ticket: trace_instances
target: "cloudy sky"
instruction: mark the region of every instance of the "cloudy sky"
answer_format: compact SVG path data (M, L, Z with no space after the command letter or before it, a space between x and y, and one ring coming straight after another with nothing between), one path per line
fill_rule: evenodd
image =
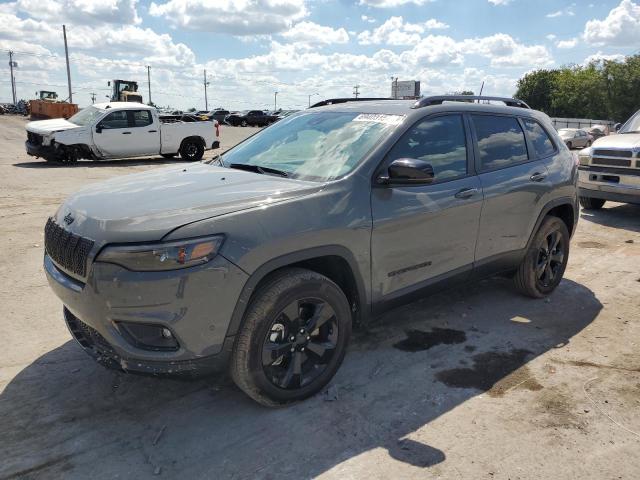
M274 91L278 91L278 108L303 108L311 98L351 96L355 84L363 96L389 96L391 75L402 80L421 80L423 94L443 93L466 89L478 91L484 79L486 94L511 95L518 78L531 69L582 63L596 57L617 58L640 51L640 2L631 0L568 1L560 0L250 0L0 0L0 54L6 57L0 68L0 102L11 101L7 50L15 51L16 71L18 98L33 98L35 90L56 90L62 98L67 96L62 24L67 24L74 97L82 106L90 103L92 91L101 102L109 92L106 81L116 78L138 80L147 102L146 65L151 66L151 93L154 103L182 108L204 108L203 70L207 70L209 85L209 107L222 106L234 109L273 107Z

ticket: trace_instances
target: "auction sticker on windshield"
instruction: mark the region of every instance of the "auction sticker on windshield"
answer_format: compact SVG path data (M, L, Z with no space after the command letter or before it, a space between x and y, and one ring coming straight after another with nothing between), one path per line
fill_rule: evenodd
M378 123L390 125L398 125L404 120L405 116L403 115L377 114L360 114L351 121L358 122L365 122Z

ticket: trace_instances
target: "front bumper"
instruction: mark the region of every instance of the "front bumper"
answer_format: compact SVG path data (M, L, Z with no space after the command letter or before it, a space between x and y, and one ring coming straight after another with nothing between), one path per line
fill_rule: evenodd
M580 196L607 200L625 203L640 204L640 171L636 170L625 170L620 168L588 167L584 166L579 168L579 179L578 184Z
M25 143L25 148L28 155L36 157L40 157L44 158L51 157L55 154L54 150L51 146L37 145L27 141Z
M63 303L65 319L71 333L85 351L103 365L131 372L154 374L204 373L222 368L225 364L234 339L226 335L236 302L248 276L234 265L219 255L203 266L165 272L132 272L116 265L96 262L91 265L85 284L68 275L45 254L44 267L50 286ZM174 351L160 351L142 348L123 332L119 322L125 322L166 327L172 332L179 345Z

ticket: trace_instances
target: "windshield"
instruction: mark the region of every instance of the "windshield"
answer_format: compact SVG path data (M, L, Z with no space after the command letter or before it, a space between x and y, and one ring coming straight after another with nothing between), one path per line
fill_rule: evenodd
M68 121L75 124L79 126L86 126L92 124L94 119L101 115L104 111L97 108L91 106L83 109L71 117L70 117Z
M225 165L236 164L252 165L280 170L290 177L318 181L326 181L340 177L350 172L373 146L405 118L400 115L387 115L327 112L309 112L286 118L255 135L223 155L222 159Z
M619 131L619 133L630 133L634 132L636 133L640 132L640 111L638 111L623 125Z

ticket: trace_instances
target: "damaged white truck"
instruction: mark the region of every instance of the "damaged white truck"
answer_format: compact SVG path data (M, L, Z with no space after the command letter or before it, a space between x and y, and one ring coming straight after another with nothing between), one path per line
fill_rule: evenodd
M217 121L185 121L161 118L156 108L139 103L127 102L111 102L109 103L95 104L82 110L67 120L63 119L55 119L31 122L26 125L27 134L26 149L29 155L54 162L74 162L80 159L101 160L160 155L168 159L179 154L186 161L197 161L201 159L206 149L218 148L220 144L220 127Z

